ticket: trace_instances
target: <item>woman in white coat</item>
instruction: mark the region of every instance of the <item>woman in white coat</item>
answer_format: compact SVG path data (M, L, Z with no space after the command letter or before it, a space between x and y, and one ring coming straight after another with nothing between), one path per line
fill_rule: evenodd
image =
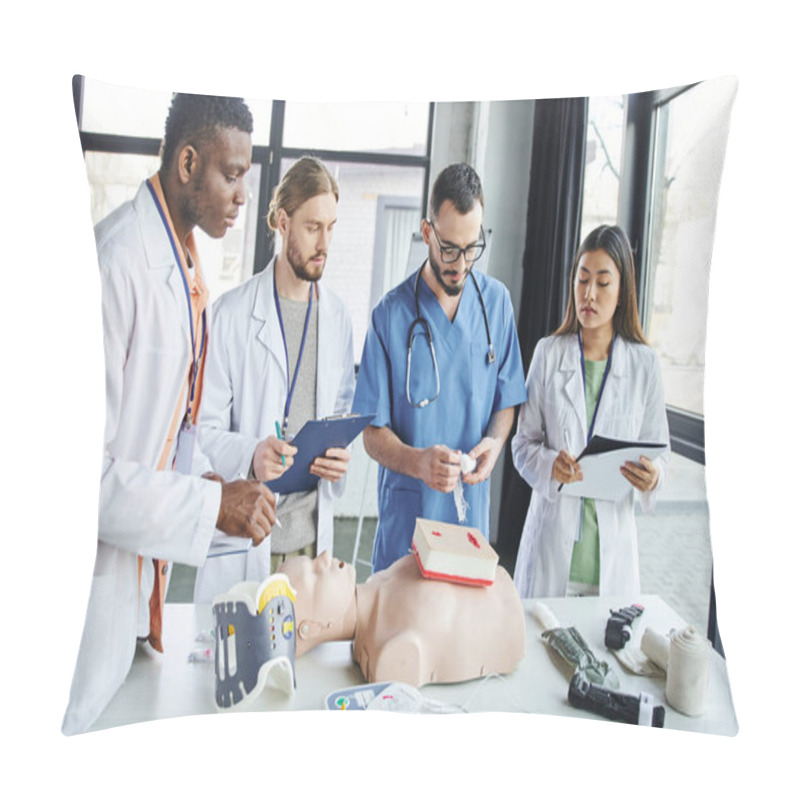
M620 502L583 499L558 493L558 485L583 479L577 456L594 434L616 439L668 443L669 436L660 370L655 352L645 342L637 311L633 257L628 239L620 227L601 226L588 234L575 257L570 278L571 290L564 319L555 333L537 343L527 379L528 401L521 407L517 432L512 441L513 464L533 490L517 556L514 581L522 598L587 594L635 596L640 592L637 535L634 514L634 493L640 498L643 511L653 511L657 492L664 482L667 456L626 463L620 470L633 488Z

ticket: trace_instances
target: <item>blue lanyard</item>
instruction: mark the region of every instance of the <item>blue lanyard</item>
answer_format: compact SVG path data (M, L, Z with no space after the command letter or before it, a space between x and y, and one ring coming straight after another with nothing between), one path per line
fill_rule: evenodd
M616 332L612 339L611 347L609 353L594 411L587 435L587 445L592 437L596 419L601 400L610 370L614 345L616 338ZM579 330L578 335L580 347L581 361L581 366L584 390L584 397L586 390L585 363L582 339L581 334Z
M284 416L282 430L282 437L286 439L290 409L294 390L304 350L313 302L313 293L314 287L313 282L309 288L309 297L302 338L295 368L287 395L284 411ZM285 352L287 380L290 372L288 349L277 290L275 274L273 269L273 291Z
M192 374L189 395L187 399L187 406L186 417L190 416L190 409L194 401L195 390L198 374L198 366L203 354L206 336L206 308L202 312L202 335L199 354L196 350L196 343L192 310L190 291L176 242L173 237L171 228L154 188L148 179L147 186L151 194L163 224L181 275L187 301L189 318L192 353Z

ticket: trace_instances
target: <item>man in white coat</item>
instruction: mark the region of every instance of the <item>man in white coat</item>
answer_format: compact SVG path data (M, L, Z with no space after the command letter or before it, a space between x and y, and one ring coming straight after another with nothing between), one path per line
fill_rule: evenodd
M355 382L351 319L344 303L321 283L336 217L339 191L335 178L319 160L305 155L291 166L276 189L267 219L271 229L281 235L280 251L265 269L240 286L226 293L215 303L204 404L200 422L201 442L215 470L228 479L245 474L267 482L278 477L291 467L296 449L287 442L308 420L350 412ZM241 580L260 580L276 570L285 558L301 554L313 556L333 547L333 499L342 492L350 455L347 449L332 448L313 462L310 471L320 478L316 489L281 496L276 507L279 520L265 547L209 559L197 573L194 602L208 602Z
M197 260L192 233L195 225L217 239L231 226L245 198L243 176L250 166L252 115L241 99L175 94L166 121L160 172L141 185L135 197L99 223L95 230L101 279L106 375L106 415L99 509L97 553L85 625L62 731L68 735L89 729L126 678L138 644L147 652L162 650L161 621L169 560L201 565L216 527L260 545L275 522L274 496L257 481L226 482L207 470L208 462L194 445L197 413L202 394L209 322L206 307L208 295Z

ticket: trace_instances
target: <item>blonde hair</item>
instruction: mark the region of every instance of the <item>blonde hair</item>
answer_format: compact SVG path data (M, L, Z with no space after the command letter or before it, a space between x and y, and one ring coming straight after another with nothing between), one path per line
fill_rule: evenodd
M291 166L275 189L268 211L267 224L272 231L278 230L278 212L282 208L290 218L294 212L309 199L321 194L333 193L338 203L339 195L338 183L331 173L319 159L311 156L303 156Z

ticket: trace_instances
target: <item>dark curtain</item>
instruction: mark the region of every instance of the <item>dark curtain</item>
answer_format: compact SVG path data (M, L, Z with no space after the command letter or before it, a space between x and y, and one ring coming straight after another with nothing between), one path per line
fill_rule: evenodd
M517 326L523 361L526 374L537 342L559 326L565 307L565 286L572 260L579 244L588 104L587 98L535 100L526 239L523 261L523 280ZM530 497L530 489L512 466L510 444L506 449L497 548L505 564L510 565L515 558Z

